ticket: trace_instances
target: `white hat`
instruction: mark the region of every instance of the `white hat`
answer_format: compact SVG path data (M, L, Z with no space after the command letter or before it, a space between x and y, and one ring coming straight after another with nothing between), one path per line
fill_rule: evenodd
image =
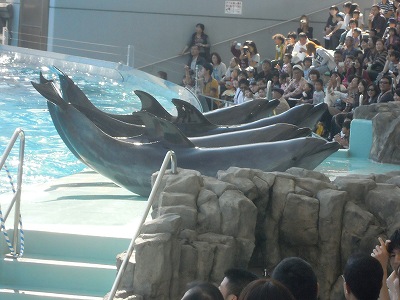
M302 71L303 71L303 67L301 65L297 64L295 65L294 65L292 69L295 70L293 69L298 69Z

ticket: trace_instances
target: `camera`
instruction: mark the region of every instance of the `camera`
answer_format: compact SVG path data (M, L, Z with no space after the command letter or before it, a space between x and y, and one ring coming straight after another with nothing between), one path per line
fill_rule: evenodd
M306 23L306 20L305 19L301 19L300 22L300 23L304 23L302 24Z

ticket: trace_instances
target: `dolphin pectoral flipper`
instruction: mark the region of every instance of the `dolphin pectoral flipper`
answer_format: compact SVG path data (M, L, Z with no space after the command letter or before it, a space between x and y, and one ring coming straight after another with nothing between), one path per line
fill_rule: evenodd
M142 111L146 111L158 117L171 121L173 120L173 116L166 111L165 109L153 96L146 92L139 90L134 90L135 93L139 98L141 102L142 106Z
M31 81L31 83L36 90L44 97L49 101L56 105L61 107L64 108L68 105L60 96L56 91L54 86L52 82L44 83L45 84L37 83Z
M149 141L153 142L162 140L170 144L182 146L187 147L196 147L176 126L172 123L164 119L156 117L150 113L144 111L140 111L140 116L145 126L145 132L148 137Z

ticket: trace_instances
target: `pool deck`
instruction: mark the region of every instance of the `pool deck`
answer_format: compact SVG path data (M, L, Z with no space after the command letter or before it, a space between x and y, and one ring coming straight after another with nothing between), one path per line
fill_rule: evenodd
M106 178L93 171L84 171L77 174L54 180L44 184L22 186L21 207L21 212L23 227L30 230L46 231L79 234L128 238L132 238L146 208L148 198L144 198L116 185ZM0 194L0 203L4 214L7 209L12 198L13 194L9 193ZM7 229L13 227L13 210L5 224Z

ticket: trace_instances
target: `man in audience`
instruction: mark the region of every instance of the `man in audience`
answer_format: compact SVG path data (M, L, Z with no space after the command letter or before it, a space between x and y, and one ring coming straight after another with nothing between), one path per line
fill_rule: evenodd
M242 290L251 282L258 279L258 276L251 272L243 269L235 268L225 270L224 277L219 287L219 288L225 300L235 300L239 299L239 296Z
M303 70L302 66L298 65L294 65L293 68L293 78L290 82L289 84L284 91L284 95L283 95L285 99L294 98L298 99L302 96L303 88L307 83L307 81L303 76Z
M293 48L292 55L292 62L295 63L299 63L303 61L307 54L306 43L307 45L308 39L306 33L302 32L303 33L299 33L298 38L299 39L295 44Z
M272 99L276 99L280 101L280 103L275 107L274 111L275 115L281 114L282 113L290 109L290 107L288 103L284 97L283 98L283 93L284 93L283 89L274 87L272 90Z
M368 19L369 29L372 30L376 30L376 33L379 38L382 38L384 32L386 28L386 24L387 22L385 17L381 14L379 5L378 4L374 4L371 8L371 12Z
M360 254L349 257L344 270L343 277L344 282L343 285L345 297L348 300L377 300L379 297L381 286L382 288L383 271L382 267L378 260L365 254Z
M387 102L394 101L393 97L392 88L392 79L390 76L386 75L384 75L379 81L380 94L378 96L377 103L382 103Z
M298 257L289 257L281 261L275 268L271 276L274 279L279 281L289 289L295 298L297 300L317 300L318 296L318 285L317 278L310 264L304 260Z

